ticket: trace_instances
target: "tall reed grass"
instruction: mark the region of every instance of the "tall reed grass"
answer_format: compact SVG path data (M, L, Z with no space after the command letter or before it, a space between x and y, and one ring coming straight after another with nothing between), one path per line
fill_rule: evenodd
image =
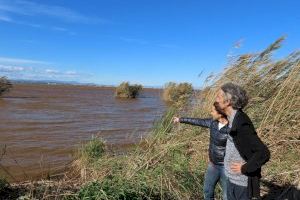
M183 106L189 102L191 95L192 97L193 89L192 84L186 82L182 83L178 83L178 84L173 82L169 82L165 84L162 96L163 100L173 105L174 106L179 107Z

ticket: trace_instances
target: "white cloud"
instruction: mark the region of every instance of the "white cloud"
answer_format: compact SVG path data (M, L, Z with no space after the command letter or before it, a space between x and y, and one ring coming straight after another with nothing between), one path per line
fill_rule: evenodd
M44 71L48 74L55 75L61 73L57 70L49 69L47 69Z
M77 75L78 73L74 71L67 71L66 74L69 75Z
M26 64L51 64L48 62L36 60L24 59L16 58L4 57L0 57L0 63L11 64L11 65Z
M61 71L53 69L46 69L45 71L46 75L48 75L50 77L61 78L66 77L70 78L74 77L78 77L82 75L80 74L75 71Z
M6 76L12 79L22 79L43 80L55 80L68 81L72 80L73 81L77 81L87 77L91 75L89 75L72 71L61 71L54 69L41 69L38 67L27 68L25 67L8 66L2 65L0 63L0 70L1 76Z
M39 24L34 23L30 23L22 21L16 21L10 18L3 18L2 20L0 15L0 21L2 21L16 24L21 25L28 26L34 28L49 30L54 31L64 32L69 34L70 35L75 35L77 34L73 31L69 31L68 29L61 27L51 26L47 26Z
M58 26L52 26L42 23L35 23L35 19L38 17L45 17L58 20L62 22L76 23L93 24L100 24L98 23L105 24L110 23L112 21L96 17L92 17L84 15L78 12L65 7L53 5L49 5L38 3L32 1L26 0L0 0L0 22L11 23L18 25L28 26L33 28L37 28L43 30L43 29L52 31L61 32L68 34L72 36L76 35L77 33L64 27ZM25 20L29 20L30 17L30 22Z
M23 67L16 66L2 65L0 63L0 72L20 72L25 71L25 68Z
M0 13L0 21L9 23L13 23L14 24L28 26L33 28L44 29L54 31L64 32L69 34L70 35L75 35L76 33L67 29L67 28L55 26L48 26L35 23L30 23L23 21L19 20L15 20L9 16L5 14ZM1 2L1 0L0 0L0 4ZM0 8L1 10L1 6Z
M108 23L109 21L104 19L92 18L88 17L66 8L58 6L53 6L38 4L33 2L20 0L0 0L0 22L12 23L19 25L28 26L34 28L42 29L59 32L63 32L68 34L72 36L76 35L76 32L70 30L64 27L58 26L51 26L44 24L34 23L34 19L30 22L26 22L18 16L23 15L29 17L43 16L55 18L63 21L81 23Z
M18 15L37 16L46 16L58 19L62 21L70 22L75 23L108 23L109 21L107 20L93 17L89 17L68 8L62 7L63 6L48 5L37 3L25 0L0 0L0 11L14 14Z
M61 70L53 63L37 60L18 58L4 57L0 57L0 76L5 76L11 79L16 79L39 80L53 80L68 81L89 82L88 79L93 76L90 74L78 72L72 69L66 70Z

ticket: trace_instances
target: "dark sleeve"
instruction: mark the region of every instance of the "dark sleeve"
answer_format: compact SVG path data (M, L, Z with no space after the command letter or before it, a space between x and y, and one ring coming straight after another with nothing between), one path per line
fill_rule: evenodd
M256 133L254 129L254 127L249 124L241 126L240 130L243 135L243 140L247 142L247 146L251 149L252 155L242 167L241 172L244 174L248 174L256 171L270 159L270 152L267 147L261 140Z
M211 125L213 121L213 119L211 118L204 119L196 118L184 118L186 117L182 118L179 119L180 123L183 123L193 125L204 127L205 127L209 128Z

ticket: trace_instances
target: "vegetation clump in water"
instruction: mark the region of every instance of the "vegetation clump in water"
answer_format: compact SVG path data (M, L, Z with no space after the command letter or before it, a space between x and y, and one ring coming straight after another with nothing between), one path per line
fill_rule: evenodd
M115 96L119 98L136 98L139 94L143 87L141 87L143 86L138 84L130 85L129 82L123 82L116 88L115 92Z
M12 87L13 86L11 82L5 77L0 77L0 96L6 92L8 92Z

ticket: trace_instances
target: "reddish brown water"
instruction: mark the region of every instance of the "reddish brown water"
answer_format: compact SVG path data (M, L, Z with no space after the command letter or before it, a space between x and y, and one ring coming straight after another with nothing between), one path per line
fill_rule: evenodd
M164 104L160 98L160 90L152 89L145 89L141 94L139 98L128 100L114 98L114 88L79 86L27 85L15 85L13 89L0 100L0 154L0 173L13 181L19 181L27 179L37 178L43 176L47 173L52 173L63 170L66 165L71 161L73 152L84 142L91 139L94 134L103 138L110 144L117 146L122 146L134 143L138 141L148 133L152 126L155 119L162 115L165 108Z

